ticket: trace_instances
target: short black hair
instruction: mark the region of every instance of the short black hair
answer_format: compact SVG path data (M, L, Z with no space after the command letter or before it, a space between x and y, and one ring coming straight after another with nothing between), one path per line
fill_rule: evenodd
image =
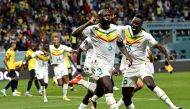
M98 11L98 16L102 16L102 13L106 11L108 12L108 9L102 9Z
M137 14L133 17L136 17L142 20L143 23L144 20L143 15L141 14Z

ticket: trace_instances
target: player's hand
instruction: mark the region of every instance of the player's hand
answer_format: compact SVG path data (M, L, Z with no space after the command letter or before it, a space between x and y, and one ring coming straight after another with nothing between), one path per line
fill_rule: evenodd
M131 66L133 61L131 55L127 55L129 56L126 56L126 59L129 63L129 68Z
M96 23L96 19L95 16L92 16L89 21L89 23L94 24Z
M77 65L76 67L78 72L82 72L82 68L81 65Z
M112 70L112 75L116 75L115 76L119 75L119 71L118 71L115 69Z
M53 67L57 67L59 65L57 64L52 64Z
M169 63L167 64L170 64L169 60L170 60L169 56L165 56L165 61Z

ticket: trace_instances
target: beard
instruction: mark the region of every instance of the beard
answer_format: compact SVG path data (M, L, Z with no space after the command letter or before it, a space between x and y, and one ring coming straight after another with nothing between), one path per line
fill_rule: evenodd
M100 20L101 25L105 27L111 24L111 21L103 19Z

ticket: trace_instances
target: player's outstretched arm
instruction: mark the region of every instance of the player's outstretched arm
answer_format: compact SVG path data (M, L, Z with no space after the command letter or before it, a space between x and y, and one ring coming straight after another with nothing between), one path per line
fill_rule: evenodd
M129 65L130 67L132 65L132 61L133 61L131 56L128 52L123 43L124 42L117 42L117 44L121 52L125 55L127 60L130 62Z
M156 48L165 55L165 59L168 61L169 60L169 56L167 51L162 45L158 43L159 44L157 44L153 47Z
M89 21L84 24L80 26L75 30L72 32L72 35L75 37L82 37L83 35L82 36L82 31L87 27L95 23L95 19L96 21L95 17L92 17Z

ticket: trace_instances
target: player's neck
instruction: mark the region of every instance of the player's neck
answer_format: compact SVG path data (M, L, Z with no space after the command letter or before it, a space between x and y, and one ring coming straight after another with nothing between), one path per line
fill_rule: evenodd
M14 51L15 49L12 47L9 48Z
M60 47L60 43L59 45L54 45L55 48L59 48Z
M108 30L110 28L110 24L99 23L99 27L103 29L104 30Z

